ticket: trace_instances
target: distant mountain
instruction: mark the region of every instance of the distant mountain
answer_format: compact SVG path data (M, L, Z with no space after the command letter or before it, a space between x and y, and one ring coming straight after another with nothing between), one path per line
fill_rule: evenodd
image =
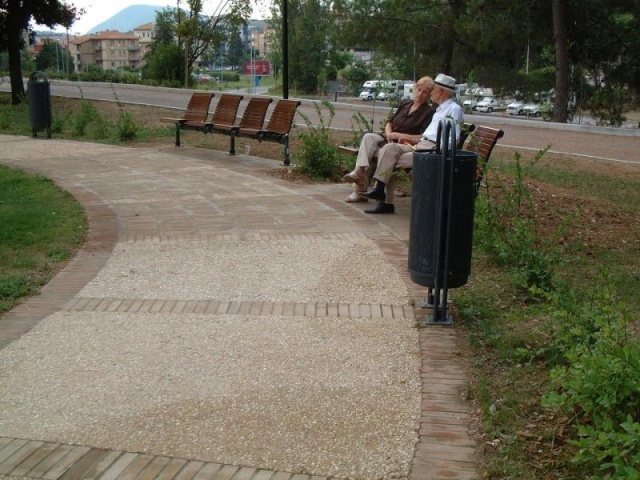
M130 32L135 28L143 24L155 21L156 15L156 11L160 11L167 7L162 6L144 5L132 5L122 10L105 21L94 27L86 33L88 34L97 33L108 30L116 30L122 32Z

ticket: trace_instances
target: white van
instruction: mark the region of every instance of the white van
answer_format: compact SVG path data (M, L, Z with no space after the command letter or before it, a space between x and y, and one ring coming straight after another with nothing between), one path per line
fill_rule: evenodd
M365 101L369 101L373 100L376 96L376 88L374 87L366 87L360 92L359 97L361 100Z
M414 91L415 83L411 82L406 82L403 87L402 100L413 100L414 98Z
M387 100L392 97L397 97L402 95L405 81L400 80L369 80L364 83L359 98L362 100L372 100L375 98L382 100Z

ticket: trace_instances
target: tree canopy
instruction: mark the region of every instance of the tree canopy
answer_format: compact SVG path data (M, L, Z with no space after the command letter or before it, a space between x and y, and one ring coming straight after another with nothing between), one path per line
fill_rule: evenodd
M20 57L21 51L25 46L24 32L30 40L34 37L31 28L31 21L52 28L58 25L70 27L81 12L73 4L67 5L58 0L0 0L0 49L8 51L12 99L12 104L18 104L25 96Z
M151 52L146 61L159 67L159 63L153 59L153 55L162 55L164 61L171 59L177 63L170 66L165 66L159 70L168 69L174 72L181 70L184 74L186 87L192 66L197 59L206 57L210 49L218 46L222 40L227 38L228 32L244 22L251 12L251 5L250 0L224 0L218 3L211 15L203 15L204 0L186 0L186 9L179 8L167 9L157 13L156 20L157 35ZM175 49L167 49L167 44L175 44L182 52L181 60L182 66L177 65L178 58L175 54ZM162 79L167 77L152 77L158 69L154 67L153 69L146 69L145 74L151 78Z
M560 107L566 106L569 90L578 94L589 88L627 88L637 96L640 80L640 3L636 0L424 0L418 3L401 0L336 0L332 9L340 28L336 29L335 43L344 46L369 48L394 61L396 69L409 78L413 69L422 74L449 73L461 81L474 81L512 92L517 90L526 95L554 88L556 93L556 120L566 121L566 113ZM589 86L585 86L585 78L598 78Z

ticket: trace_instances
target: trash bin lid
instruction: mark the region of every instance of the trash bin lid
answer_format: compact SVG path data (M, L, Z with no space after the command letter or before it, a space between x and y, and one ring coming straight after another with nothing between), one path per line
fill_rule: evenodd
M30 75L29 79L29 83L42 82L47 82L48 84L48 79L45 73L41 71L35 71Z

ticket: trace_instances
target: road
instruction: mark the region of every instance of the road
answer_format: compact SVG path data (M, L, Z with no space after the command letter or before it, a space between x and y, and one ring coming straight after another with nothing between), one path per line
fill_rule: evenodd
M640 129L621 129L580 125L558 124L536 120L510 117L501 113L485 115L465 115L466 122L495 126L504 130L505 134L498 146L537 151L551 144L550 151L606 161L640 165ZM61 80L53 80L50 87L52 95L79 98L113 101L181 109L185 107L193 90L175 89L137 85L111 84L88 82L72 82ZM335 102L336 113L330 127L341 129L351 129L355 127L353 116L359 111L378 128L388 112L388 105L383 102L356 102L351 103ZM319 121L313 101L303 99L300 109L314 124ZM0 82L0 91L10 91L9 82ZM323 109L325 121L328 121L328 113ZM304 125L299 117L298 124ZM247 94L240 89L239 93Z

